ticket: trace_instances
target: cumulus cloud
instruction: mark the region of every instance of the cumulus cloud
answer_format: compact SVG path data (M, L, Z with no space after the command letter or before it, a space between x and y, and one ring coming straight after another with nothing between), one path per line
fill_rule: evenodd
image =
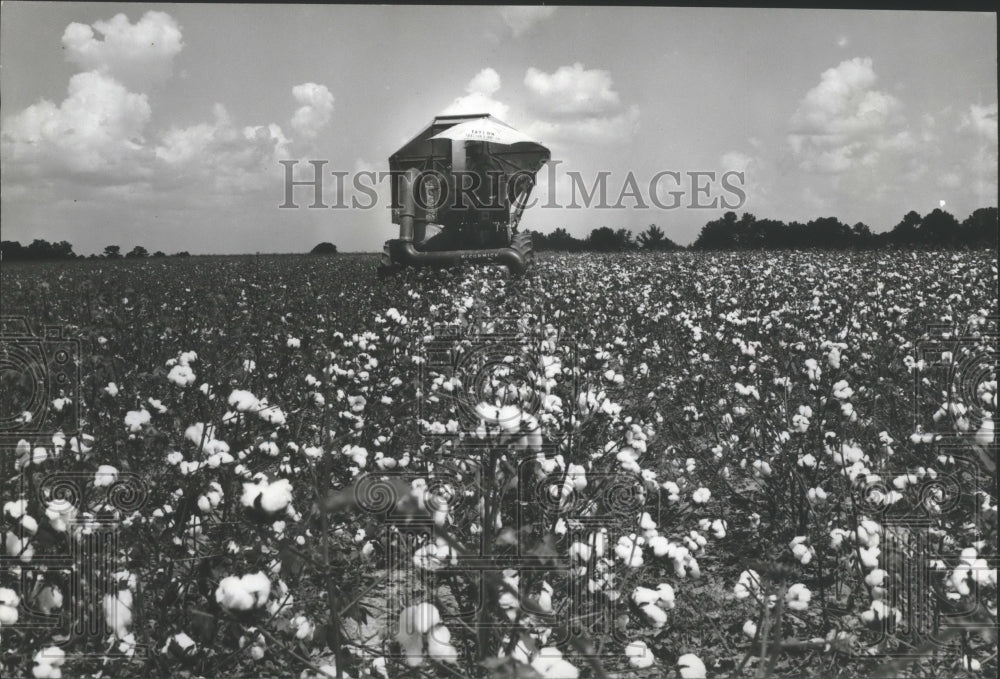
M493 95L501 88L501 79L499 75L493 68L488 67L483 69L472 78L466 87L466 95L457 98L441 112L441 115L450 115L488 113L502 120L506 120L510 110L509 106L497 100Z
M527 70L524 82L532 97L531 106L541 113L558 116L596 116L615 111L621 107L619 94L613 90L612 78L607 71L596 69L585 69L581 63L575 63L571 66L562 66L553 73L548 74L532 67Z
M292 88L292 96L299 107L290 121L297 141L290 140L278 124L239 125L222 104L216 104L211 121L161 131L148 129L152 117L151 94L133 90L125 83L131 81L140 87L168 74L171 60L183 45L179 30L170 15L150 11L134 25L122 15L87 26L71 23L62 38L70 60L89 70L70 77L66 98L59 104L44 99L2 121L2 159L6 191L17 191L20 186L63 186L65 182L96 187L104 194L124 189L123 196L138 196L135 190L167 192L173 189L197 187L209 193L213 200L264 188L281 179L283 168L276 161L291 157L290 147L297 142L301 153L331 118L334 98L325 86L308 82Z
M290 141L277 124L238 127L222 104L215 104L213 111L215 120L182 128L173 128L166 132L155 149L155 156L160 165L162 181L171 185L197 183L226 194L239 193L261 188L282 169L276 161L289 157L288 149Z
M72 22L65 30L62 39L66 58L86 71L95 71L116 79L134 91L144 91L151 85L161 82L171 75L173 60L183 48L182 34L178 24L169 14L150 10L135 24L131 23L125 14L119 14L107 21L98 21L90 25Z
M637 131L640 111L636 105L626 107L613 87L613 79L608 71L597 69L587 69L580 63L561 66L550 74L532 67L526 70L524 83L529 93L529 106L534 120L525 131L543 141L550 143L589 143L604 144L627 139Z
M515 38L531 31L535 26L549 18L556 12L556 7L536 6L507 6L499 8L500 15L509 28Z
M789 140L793 153L799 156L801 169L835 174L861 167L871 167L878 162L883 151L913 148L912 139L901 129L904 123L901 113L901 103L891 94L875 89L877 78L870 58L854 58L824 72L818 85L806 94L791 119L793 130Z
M983 106L971 104L967 112L962 114L960 129L969 128L986 139L994 145L998 144L998 104L995 102L989 105Z
M146 164L150 157L144 138L145 128L151 117L151 109L147 95L131 92L110 76L94 71L74 75L69 82L67 97L59 105L43 100L4 120L2 138L5 172L38 176L80 175L96 182L112 184L136 179L149 174Z
M334 97L326 86L310 82L295 86L292 91L294 99L301 105L296 111L291 121L291 125L294 130L307 138L314 138L330 121L334 108Z
M615 115L605 116L588 116L576 118L563 118L555 120L536 119L525 127L525 133L545 143L552 144L607 144L626 139L632 136L638 128L640 114L638 106L633 105Z

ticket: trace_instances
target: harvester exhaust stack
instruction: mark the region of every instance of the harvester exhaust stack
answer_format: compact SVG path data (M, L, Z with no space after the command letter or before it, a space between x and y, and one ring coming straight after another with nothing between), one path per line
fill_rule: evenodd
M399 237L386 242L379 268L380 275L386 275L406 266L450 266L464 263L505 265L512 274L522 274L534 259L530 234L518 233L520 219L534 185L537 172L549 158L549 150L488 114L467 116L442 116L390 158L394 204L393 221L399 225Z

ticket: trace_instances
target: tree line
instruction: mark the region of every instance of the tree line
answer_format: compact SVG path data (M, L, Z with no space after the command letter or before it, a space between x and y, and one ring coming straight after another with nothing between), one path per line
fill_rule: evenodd
M74 253L72 245L66 241L51 243L43 239L34 239L29 245L23 245L17 241L0 240L0 261L43 261L105 258L103 259L142 258L152 257L159 258L168 256L163 251L156 251L150 255L147 249L140 245L135 247L127 253L122 254L120 245L107 245L101 254L81 255ZM180 251L169 256L174 257L186 257L191 255L186 251Z
M850 226L833 217L823 217L804 223L757 218L748 212L739 217L735 212L727 212L721 217L705 224L690 249L701 250L795 249L808 248L831 249L872 249L890 247L919 248L997 248L1000 225L997 207L978 208L961 223L951 214L939 208L923 216L911 210L891 230L875 234L862 222ZM585 238L577 238L562 227L548 233L530 232L536 250L577 252L666 251L684 249L666 235L660 226L652 224L637 235L625 228L613 229L607 226L596 228ZM0 261L33 261L83 259L66 240L52 243L42 239L36 239L27 246L15 241L0 241ZM108 245L100 255L92 254L89 258L121 259L126 258L167 257L161 250L151 254L141 245L122 255L119 245ZM330 243L321 243L312 250L312 254L336 254L337 247ZM175 257L190 256L186 250L169 255Z
M997 207L979 208L961 222L944 210L936 209L924 216L910 210L890 231L875 234L864 222L848 225L833 217L819 218L806 223L757 218L748 212L739 217L735 212L729 212L705 225L689 248L696 250L802 249L872 249L890 247L919 248L997 248L999 224ZM577 238L561 227L548 234L532 232L535 249L576 252L589 251L674 250L683 248L666 236L659 226L652 224L637 236L627 229L612 229L606 226L594 229L587 238Z

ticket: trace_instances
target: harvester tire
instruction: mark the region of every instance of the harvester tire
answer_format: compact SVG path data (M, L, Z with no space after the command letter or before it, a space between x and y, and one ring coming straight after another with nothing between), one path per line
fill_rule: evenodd
M389 245L385 244L381 253L377 272L379 278L384 278L393 274L399 271L401 267L393 261Z
M520 233L514 235L511 241L511 248L515 249L522 257L527 265L531 265L535 260L535 253L533 246L531 234L524 233Z

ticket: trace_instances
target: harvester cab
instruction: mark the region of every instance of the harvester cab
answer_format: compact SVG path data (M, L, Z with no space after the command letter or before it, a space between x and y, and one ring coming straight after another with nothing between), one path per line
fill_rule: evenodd
M449 266L467 263L505 265L511 273L522 274L535 258L530 234L517 232L521 217L534 186L537 173L550 157L549 150L490 114L441 116L389 158L393 198L392 221L399 226L399 237L385 242L378 273L385 276L406 266Z

